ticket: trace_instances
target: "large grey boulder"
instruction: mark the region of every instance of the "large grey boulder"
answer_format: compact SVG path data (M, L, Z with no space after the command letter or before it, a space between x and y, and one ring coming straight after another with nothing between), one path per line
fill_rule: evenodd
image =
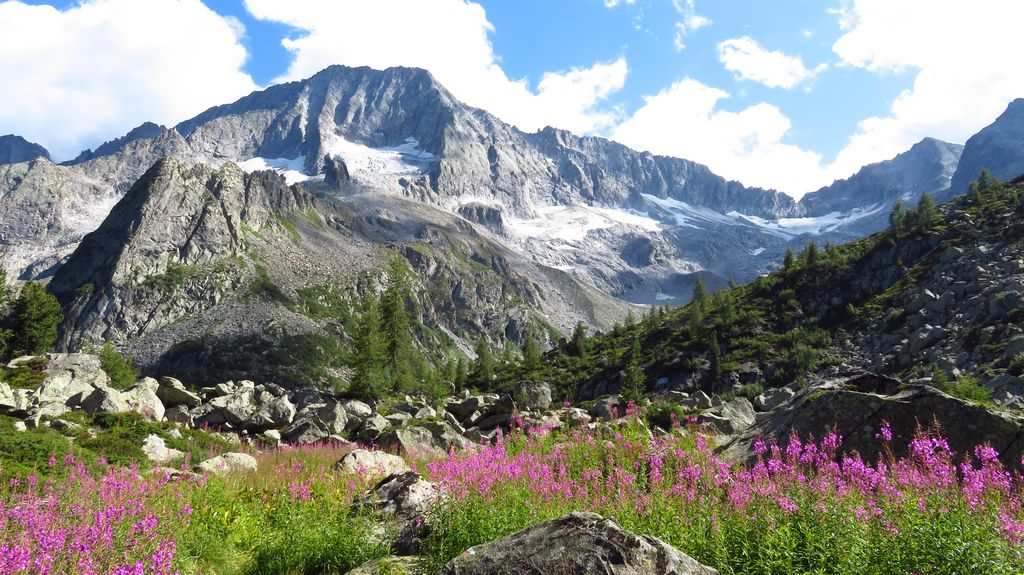
M440 571L440 575L496 575L506 573L520 575L717 575L717 571L700 563L659 539L649 536L640 536L625 530L614 521L592 513L572 513L556 519L539 524L497 541L473 547L451 561Z
M755 413L751 402L743 397L739 397L707 410L697 417L697 423L706 425L713 431L721 435L734 435L747 429L755 423Z
M552 402L551 391L550 385L544 382L530 381L518 381L514 392L513 397L517 405L526 410L548 410Z
M379 451L372 451L364 449L357 449L343 456L334 467L339 471L343 473L364 475L373 478L379 478L411 471L409 465L399 456Z
M292 424L281 433L281 438L284 442L294 444L308 444L318 442L326 439L331 435L325 428L324 424L318 420L315 416L303 416L294 421Z
M72 353L74 354L51 354L47 356L46 378L34 394L40 404L52 402L62 403L71 407L77 407L96 387L109 387L109 379L101 367L99 358L86 354Z
M162 377L157 392L157 396L166 407L173 407L183 405L191 408L198 407L202 402L201 398L187 389L181 381L171 377Z
M243 453L225 453L225 454L211 458L199 463L197 467L199 471L220 476L224 476L239 472L243 472L256 471L258 467L258 462L253 456Z
M753 402L754 408L758 411L770 411L784 404L795 396L795 391L786 386L781 388L771 388L766 390L755 398Z
M8 385L6 383L0 382L0 414L10 410L14 410L17 405L14 390Z
M423 427L414 426L390 429L378 439L382 448L387 450L405 454L428 455L443 454L444 450L439 447L432 433Z
M355 400L348 400L343 403L343 407L348 414L360 420L364 419L372 414L373 414L373 409L367 404L361 401Z
M323 406L317 408L315 412L319 419L323 422L330 433L339 435L345 431L348 425L349 416L345 405L333 399L329 399Z
M389 421L381 415L374 413L368 417L363 421L359 431L359 438L366 441L370 441L377 440L385 431L389 429L391 425Z
M377 512L400 517L411 518L426 514L437 501L440 493L436 486L423 478L415 472L410 471L390 475L381 480L373 489L356 497L353 504L356 509L371 509Z
M162 465L183 457L184 453L179 450L167 447L164 439L156 434L151 434L145 439L141 449L151 462Z
M254 402L254 390L250 387L238 387L231 394L218 397L209 402L209 404L219 410L223 417L232 427L237 428L242 426L243 422L249 419L256 410L256 406Z
M92 393L83 400L80 407L90 414L103 413L125 413L133 410L133 407L122 392L109 387L95 388Z
M371 510L377 513L379 517L392 526L391 532L398 534L391 542L391 552L400 555L414 555L420 551L420 543L427 530L427 513L438 500L440 493L436 486L424 479L414 472L406 472L385 477L371 490L357 497L353 503L354 508L358 510Z
M122 394L122 396L131 409L141 414L150 421L159 422L164 420L165 409L156 392L159 388L159 384L156 380L147 377L142 379L133 387Z
M988 443L995 448L1004 464L1011 468L1020 469L1024 446L1020 440L1024 433L1024 416L994 410L952 397L928 385L904 383L898 380L870 373L860 373L816 381L799 392L792 401L760 418L757 423L722 448L723 455L731 459L750 461L755 459L753 444L759 437L774 438L784 444L793 432L803 440L812 437L818 439L833 430L844 438L839 453L847 454L855 451L871 461L882 454L884 444L875 437L884 421L889 422L894 439L889 447L898 456L905 454L908 442L914 437L918 424L927 425L937 422L953 450L959 454L970 453L977 444Z
M296 414L296 408L285 395L279 397L275 397L268 402L264 404L244 422L243 427L255 431L262 431L277 428L282 428L292 423Z

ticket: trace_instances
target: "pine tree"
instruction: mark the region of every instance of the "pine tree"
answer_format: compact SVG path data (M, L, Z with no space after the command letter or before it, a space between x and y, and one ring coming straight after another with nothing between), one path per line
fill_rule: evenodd
M968 198L971 202L976 204L981 202L982 198L979 185L977 181L975 181L970 183L969 188L968 195L967 193Z
M636 325L636 318L634 313L631 309L626 316L625 321L625 329L632 330Z
M904 217L905 219L906 214L903 201L901 199L897 199L894 203L891 211L889 215L889 225L893 233L898 236L902 228Z
M994 187L997 181L988 169L982 169L978 179L978 186L980 191L984 193L990 191Z
M815 241L812 241L805 246L804 257L807 267L814 268L818 263L818 256L819 254L818 247Z
M620 394L624 400L638 402L644 398L646 393L646 377L643 371L641 361L641 348L639 338L634 338L632 345L630 358L625 372L623 375L623 382Z
M481 387L488 386L494 380L495 374L495 369L494 360L490 346L483 335L478 342L475 350L477 355L474 377L476 381Z
M382 395L386 386L385 382L386 346L380 327L380 309L375 295L371 291L363 299L359 328L355 340L355 370L349 390L356 397L371 402L376 402Z
M382 329L386 346L386 368L394 390L410 391L416 384L413 345L409 317L406 308L406 301L409 291L406 265L400 258L395 258L390 263L387 278L387 287L380 302Z
M460 357L457 364L456 372L456 376L454 380L455 387L455 391L460 392L467 387L469 380L469 370L466 358Z
M540 369L542 361L542 354L532 329L528 330L524 341L522 350L523 360L523 367L527 372L531 372Z
M43 286L34 282L28 282L22 289L14 304L12 312L12 326L11 347L17 355L27 354L38 355L51 350L57 338L58 333L57 329L63 318L60 305L56 298L47 292Z
M784 260L783 267L784 270L788 270L792 269L795 263L795 257L792 249L787 249Z
M0 320L4 320L8 315L10 300L9 292L6 281L6 269L0 264ZM11 331L5 327L0 326L0 358L5 358L7 354L9 342L11 338Z
M106 373L110 380L112 388L124 390L135 384L138 374L137 370L134 364L126 358L108 341L103 346L98 353L101 364L101 369Z
M583 322L577 322L570 340L570 349L573 354L579 357L585 357L589 352L590 346L590 342L587 336L587 328Z
M718 341L717 334L712 334L710 344L710 369L709 371L710 383L713 384L719 381L721 377L721 353L720 346Z
M703 308L707 296L707 292L704 284L701 278L698 277L694 286L692 295L692 299L695 304Z
M940 214L933 199L929 193L924 193L919 201L917 208L917 222L921 229L925 230L930 227L940 218Z

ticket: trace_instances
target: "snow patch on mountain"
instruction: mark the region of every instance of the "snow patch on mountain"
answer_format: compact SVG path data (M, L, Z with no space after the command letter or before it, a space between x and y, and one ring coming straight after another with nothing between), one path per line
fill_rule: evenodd
M406 138L404 143L398 146L375 148L347 140L339 135L328 138L326 147L327 155L341 158L345 163L352 178L362 184L386 190L398 188L398 180L402 177L416 177L426 173L431 163L438 161L438 156L419 148L419 142L413 137Z
M755 216L741 214L737 212L728 212L727 216L746 221L767 232L787 240L805 234L818 235L836 230L839 227L878 213L884 207L870 206L866 208L858 208L846 213L832 212L823 216L796 218L782 218L775 220L768 220Z
M284 176L287 184L290 185L311 179L304 171L306 156L299 156L293 159L283 158L270 158L255 157L238 163L238 166L247 173L266 170L274 171Z
M659 222L644 213L635 211L588 206L546 206L535 209L536 217L529 219L506 218L506 227L513 236L525 239L541 239L551 241L556 240L564 242L580 242L592 231L611 228L620 225L633 226L649 232L657 232L661 230Z
M673 198L661 198L648 194L641 194L642 198L648 203L666 215L674 219L676 226L687 227L698 229L703 228L691 222L711 222L729 224L736 224L735 219L724 215L709 208L697 207Z

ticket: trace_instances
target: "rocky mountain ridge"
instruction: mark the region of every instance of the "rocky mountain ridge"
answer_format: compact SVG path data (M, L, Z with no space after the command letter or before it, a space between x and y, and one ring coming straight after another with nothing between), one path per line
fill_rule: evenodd
M913 202L923 193L944 194L960 148L927 139L893 161L867 167L859 174L795 201L783 194L728 182L696 163L635 152L613 142L550 129L527 135L483 112L462 105L424 70L401 68L380 71L332 66L307 80L275 86L208 111L169 130L147 123L63 166L0 166L0 171L11 171L3 198L16 220L6 222L6 264L22 277L47 277L120 195L157 159L170 155L218 166L230 160L248 170L273 168L318 194L345 195L369 190L423 202L476 223L509 247L531 253L537 263L565 271L613 296L643 303L685 303L697 275L723 285L728 278L745 281L774 269L786 248L812 239L846 241L882 227L888 207L897 196ZM47 209L54 205L92 206L93 210Z

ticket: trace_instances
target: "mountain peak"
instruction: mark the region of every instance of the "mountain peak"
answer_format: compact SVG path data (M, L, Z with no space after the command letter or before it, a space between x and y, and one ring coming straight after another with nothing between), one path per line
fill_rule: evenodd
M40 158L50 159L49 153L44 147L29 141L18 135L9 134L9 135L0 136L0 164L13 164L25 162Z
M966 143L962 158L952 183L952 191L956 194L965 193L968 189L970 182L976 180L983 169L988 171L999 180L1010 180L1024 173L1024 154L1019 143L1024 140L1024 97L1011 102L1003 113L991 124L970 138Z

